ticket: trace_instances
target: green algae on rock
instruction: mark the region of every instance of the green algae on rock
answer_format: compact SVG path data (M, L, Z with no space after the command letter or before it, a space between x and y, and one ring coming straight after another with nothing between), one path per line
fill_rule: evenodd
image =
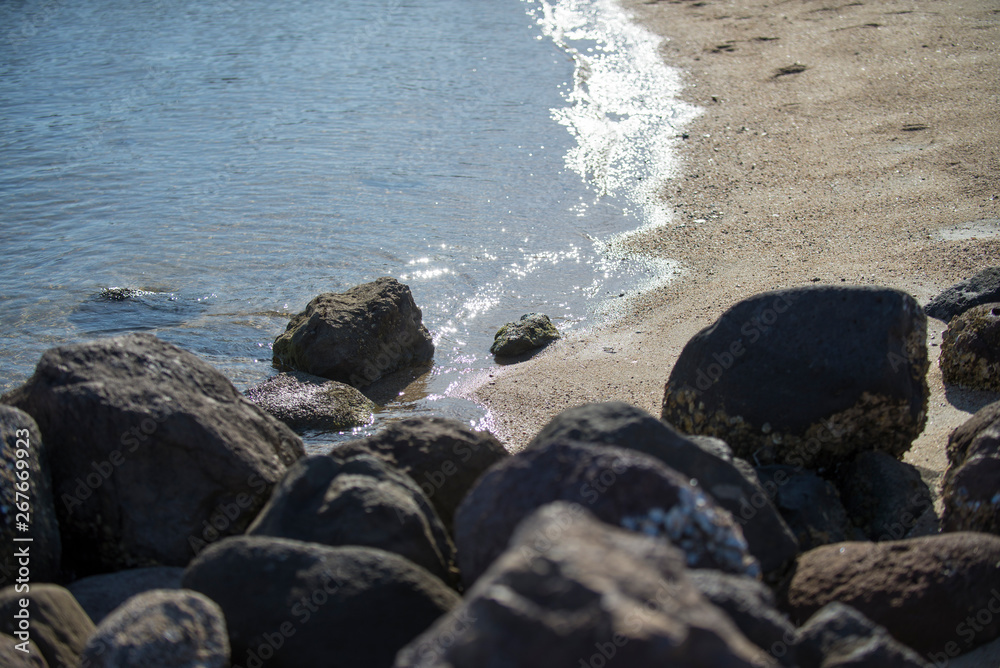
M560 338L560 334L546 314L529 313L524 315L517 321L504 324L497 332L490 351L494 355L500 357L516 356L544 346L551 342Z

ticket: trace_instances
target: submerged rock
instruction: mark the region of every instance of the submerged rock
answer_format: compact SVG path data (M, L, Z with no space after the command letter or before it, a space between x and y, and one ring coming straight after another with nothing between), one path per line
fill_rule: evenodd
M716 436L728 442L736 455L761 464L782 463L816 469L848 460L859 451L878 449L900 458L910 447L926 422L927 382L926 318L918 303L906 293L888 288L817 286L762 293L736 304L686 344L666 383L661 417L686 433Z
M354 287L343 293L323 293L311 300L304 310L291 319L284 333L277 337L273 345L273 362L278 365L349 384L359 388L366 387L383 376L403 368L427 363L433 358L434 347L430 334L422 322L422 312L415 304L409 287L388 276Z
M370 423L377 406L357 389L346 384L302 372L282 373L248 389L244 393L249 400L294 429L324 429L337 430L348 429Z
M530 313L522 316L518 321L506 323L497 332L490 351L493 355L500 357L507 357L519 355L544 346L551 342L560 338L559 333L547 315L534 313Z
M983 304L1000 301L1000 267L989 267L979 272L970 278L960 282L948 288L931 300L924 308L927 315L936 319L948 322L954 317L976 306Z
M994 302L977 306L966 311L952 320L943 335L939 362L944 382L981 390L1000 392L1000 303Z

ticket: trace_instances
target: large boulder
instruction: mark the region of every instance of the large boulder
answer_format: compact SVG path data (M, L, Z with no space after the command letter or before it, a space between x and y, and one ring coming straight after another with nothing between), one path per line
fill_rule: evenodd
M0 584L11 583L19 569L19 554L26 549L30 550L31 576L34 581L56 581L60 579L61 540L52 490L48 451L44 446L37 424L27 413L10 406L0 405L0 574L6 577L0 579Z
M1000 267L989 267L979 272L973 276L950 287L943 291L929 302L924 308L928 316L947 322L969 309L979 305L994 302L1000 302Z
M226 534L242 533L288 466L304 454L302 442L289 428L248 401L222 374L197 357L149 334L135 334L52 349L44 353L28 383L6 395L3 399L32 415L40 427L48 449L66 566L79 576L142 566L186 566L200 545Z
M894 638L882 627L876 624L850 606L833 601L822 608L806 621L797 633L795 653L799 668L930 668L929 664L911 649Z
M29 591L19 591L12 586L0 590L0 633L12 636L20 643L30 639L35 643L48 665L54 667L77 666L82 652L95 627L90 618L66 589L58 585L31 583Z
M686 344L666 383L661 417L684 432L717 436L729 443L735 454L760 464L783 463L817 469L850 459L858 451L878 449L901 458L924 427L928 395L927 381L926 318L917 301L904 292L887 288L816 286L760 294L736 304Z
M553 501L566 501L583 505L602 521L643 533L668 539L685 552L688 565L756 575L760 572L759 564L749 553L741 530L730 514L686 478L648 455L627 449L557 440L542 446L528 449L497 464L487 471L460 505L455 520L455 538L463 581L470 586L504 550L516 526L536 509Z
M177 567L145 567L85 577L66 586L94 622L98 624L113 611L133 596L152 590L180 589L184 569Z
M688 478L697 480L700 488L709 493L718 504L730 512L741 527L750 551L759 561L764 572L771 572L780 568L798 553L798 543L754 475L748 477L731 461L713 454L705 445L696 443L641 409L622 402L605 402L585 405L568 409L553 418L528 445L527 449L538 448L555 441L567 439L589 444L617 446L638 451L654 457Z
M450 584L458 584L454 545L433 507L413 480L404 474L391 469L381 460L369 455L360 455L347 459L317 455L303 458L293 466L275 490L270 500L247 531L248 535L273 536L333 546L354 545L379 548L405 557Z
M247 389L244 394L255 404L294 429L311 429L344 430L370 423L377 406L357 389L346 384L302 372L293 371L288 373L281 373Z
M878 541L904 538L918 524L918 520L927 512L932 511L933 501L929 488L913 465L902 462L883 452L869 451L861 453L837 472L837 484L840 499L853 524L860 529L869 540Z
M202 594L187 590L152 590L131 598L102 622L90 638L82 654L81 665L90 668L230 668L230 649L223 612L217 604Z
M809 471L783 465L773 465L758 468L757 472L765 489L773 493L772 497L777 508L793 532L803 550L809 550L824 544L863 539L863 535L852 523L842 503L837 489L832 483Z
M1000 534L1000 419L983 427L965 447L952 449L951 452L956 458L945 473L942 489L944 508L942 515L942 528L946 531L979 531ZM952 442L957 440L953 433Z
M191 563L184 577L184 587L202 592L221 606L225 615L234 665L294 668L335 664L343 668L367 668L391 665L396 652L460 602L459 596L436 577L398 555L367 547L333 547L269 537L233 537L212 545Z
M273 360L275 364L359 387L366 387L383 376L403 368L428 362L433 357L434 347L430 334L422 322L422 313L414 302L409 287L389 277L382 277L373 282L356 286L343 293L322 293L310 301L305 310L291 319L284 332L273 343Z
M372 454L388 462L392 467L405 473L415 480L434 505L446 528L452 529L455 510L476 481L489 467L508 456L507 451L490 432L474 430L464 423L452 419L437 417L409 417L391 423L374 435L335 446L329 453L342 459L358 454Z
M824 546L800 555L795 572L788 585L786 596L789 613L801 623L829 602L838 601L851 606L876 623L884 627L898 640L923 654L944 652L953 657L1000 636L1000 537L982 533L959 532L932 536L876 543L850 542Z
M631 533L601 522L579 505L560 502L541 507L518 527L508 548L469 591L463 603L398 653L395 668L478 668L482 666L516 666L520 668L578 668L582 666L621 665L635 668L717 666L769 666L776 665L759 649L747 640L721 610L711 605L685 577L685 555L666 542Z
M520 355L545 346L549 343L560 338L560 334L547 315L535 313L524 314L518 321L509 322L503 325L496 333L489 352L498 357L507 357Z
M995 302L973 307L952 320L943 334L939 362L944 382L981 390L1000 392L1000 303Z

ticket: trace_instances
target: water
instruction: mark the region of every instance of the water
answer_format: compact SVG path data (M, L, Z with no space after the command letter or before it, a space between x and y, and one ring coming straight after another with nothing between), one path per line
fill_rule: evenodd
M675 272L676 266L646 262L615 252L615 240L643 225L669 223L669 215L649 204L679 127L694 112L673 100L675 82L666 67L650 80L635 67L657 42L627 22L609 0L377 0L207 1L41 0L0 4L0 322L0 392L16 387L30 375L42 351L53 346L132 331L150 331L207 359L242 389L272 375L270 343L313 296L389 275L408 283L438 346L433 369L379 415L379 422L402 412L426 411L489 425L485 409L455 395L458 382L494 367L488 349L497 326L528 311L546 312L562 331L591 325L600 306ZM123 286L145 291L136 299L113 303L99 298L101 288Z

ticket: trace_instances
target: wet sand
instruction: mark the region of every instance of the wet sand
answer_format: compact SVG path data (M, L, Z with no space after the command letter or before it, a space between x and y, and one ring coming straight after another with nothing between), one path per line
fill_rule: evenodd
M629 252L680 260L686 273L671 284L623 304L625 313L616 323L565 338L528 361L504 367L468 391L490 407L496 434L513 450L520 449L545 422L565 408L592 401L624 400L659 416L664 384L686 340L736 302L761 291L819 283L890 286L908 291L923 303L946 287L1000 260L1000 6L997 2L909 0L875 2L734 0L626 1L622 4L649 28L667 38L660 48L666 63L684 69L685 98L705 111L689 128L682 150L682 173L661 185L660 195L674 210L673 224L629 239ZM944 448L950 431L999 394L944 388L937 362L943 323L929 319L930 397L928 425L906 457L935 489L946 464ZM1000 648L988 647L951 665L1000 666Z

